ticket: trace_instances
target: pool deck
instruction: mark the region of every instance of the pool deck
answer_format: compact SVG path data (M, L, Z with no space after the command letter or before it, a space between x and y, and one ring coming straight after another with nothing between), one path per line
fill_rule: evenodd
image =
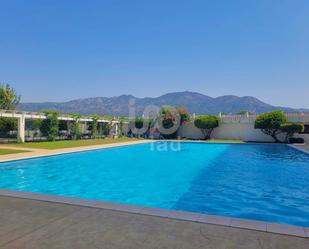
M99 249L103 248L114 249L155 249L159 248L174 249L196 249L200 248L211 249L303 249L309 248L309 239L295 236L290 236L246 229L242 229L191 221L182 220L177 217L161 217L151 214L139 214L132 206L130 211L124 211L53 202L4 196L0 196L0 249L17 249L21 248L38 249L50 248Z
M223 249L254 249L309 248L309 228L298 227L216 216L211 216L187 212L181 212L122 204L110 203L81 199L12 191L0 189L0 248L29 248L33 249L40 248L72 248L77 249L126 248L143 249L154 248L183 249L188 248ZM33 149L29 152L0 156L0 161L16 160L26 158L67 153L149 142L146 140L141 141L129 142L54 150ZM300 146L301 150L309 152L309 146Z
M184 248L213 248L217 249L224 248L250 249L257 248L261 249L270 248L309 248L309 228L284 225L231 218L219 216L212 216L194 213L137 206L133 205L112 203L60 196L6 190L0 189L0 248L100 248ZM103 247L103 245L111 245L108 247Z

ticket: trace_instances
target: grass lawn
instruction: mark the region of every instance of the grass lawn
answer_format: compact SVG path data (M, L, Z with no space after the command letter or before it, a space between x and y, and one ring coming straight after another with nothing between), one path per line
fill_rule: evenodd
M29 142L21 144L14 144L14 147L28 148L47 149L54 150L52 149L57 149L68 148L86 146L107 144L125 142L132 141L136 141L137 139L130 138L124 137L125 138L121 138L111 139L113 138L97 139L77 140L66 140L62 141L44 142Z
M29 151L21 150L6 149L0 149L0 155L14 154L17 153L27 152Z

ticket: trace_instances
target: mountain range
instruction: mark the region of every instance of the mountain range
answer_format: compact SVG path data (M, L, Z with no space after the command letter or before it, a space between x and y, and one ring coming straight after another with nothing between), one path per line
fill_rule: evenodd
M273 110L281 110L287 112L296 112L309 111L309 109L297 109L286 107L275 106L265 103L254 97L250 96L239 97L232 95L227 95L213 98L196 92L184 91L186 92L178 92L168 93L158 97L152 97L138 98L131 95L123 95L116 97L97 97L73 100L66 102L54 102L32 103L21 103L18 108L20 110L27 111L58 110L65 113L79 113L85 115L90 114L119 116L129 116L129 103L133 100L135 104L136 113L138 116L142 115L145 107L151 105L155 105L159 107L167 105L186 108L190 113L203 114L217 114L220 112L229 113L237 113L244 110L254 113L260 113Z

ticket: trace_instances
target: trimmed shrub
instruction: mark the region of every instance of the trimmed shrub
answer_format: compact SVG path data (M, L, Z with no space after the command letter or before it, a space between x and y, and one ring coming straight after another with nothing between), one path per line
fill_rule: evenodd
M285 133L286 133L285 142L288 142L290 138L294 136L295 133L299 133L304 131L304 125L299 123L285 123L280 126L280 130Z
M59 127L59 123L58 116L59 118L59 113L55 111L52 112L47 112L44 114L48 117L42 121L39 128L44 137L45 135L49 141L54 141L58 135Z
M288 139L288 142L294 144L295 143L300 144L304 144L305 143L304 138L299 137L295 138L296 137L292 137Z
M276 142L281 142L278 138L278 134L282 133L281 129L281 125L282 125L287 122L287 119L285 115L282 111L270 111L272 112L267 112L260 115L256 118L255 125L255 129L261 129L262 132L272 137L275 141Z
M212 132L215 128L219 126L219 121L218 117L211 115L204 115L196 118L194 121L195 126L201 130L204 135L205 139L209 139Z

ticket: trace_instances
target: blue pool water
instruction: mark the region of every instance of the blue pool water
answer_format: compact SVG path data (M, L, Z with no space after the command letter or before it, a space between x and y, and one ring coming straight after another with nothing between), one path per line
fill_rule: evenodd
M245 144L223 144L183 143L179 145L171 143L156 142L154 143L135 145L55 156L4 163L0 163L0 188L99 200L178 210L184 210L202 213L290 224L309 227L309 156L285 145Z

